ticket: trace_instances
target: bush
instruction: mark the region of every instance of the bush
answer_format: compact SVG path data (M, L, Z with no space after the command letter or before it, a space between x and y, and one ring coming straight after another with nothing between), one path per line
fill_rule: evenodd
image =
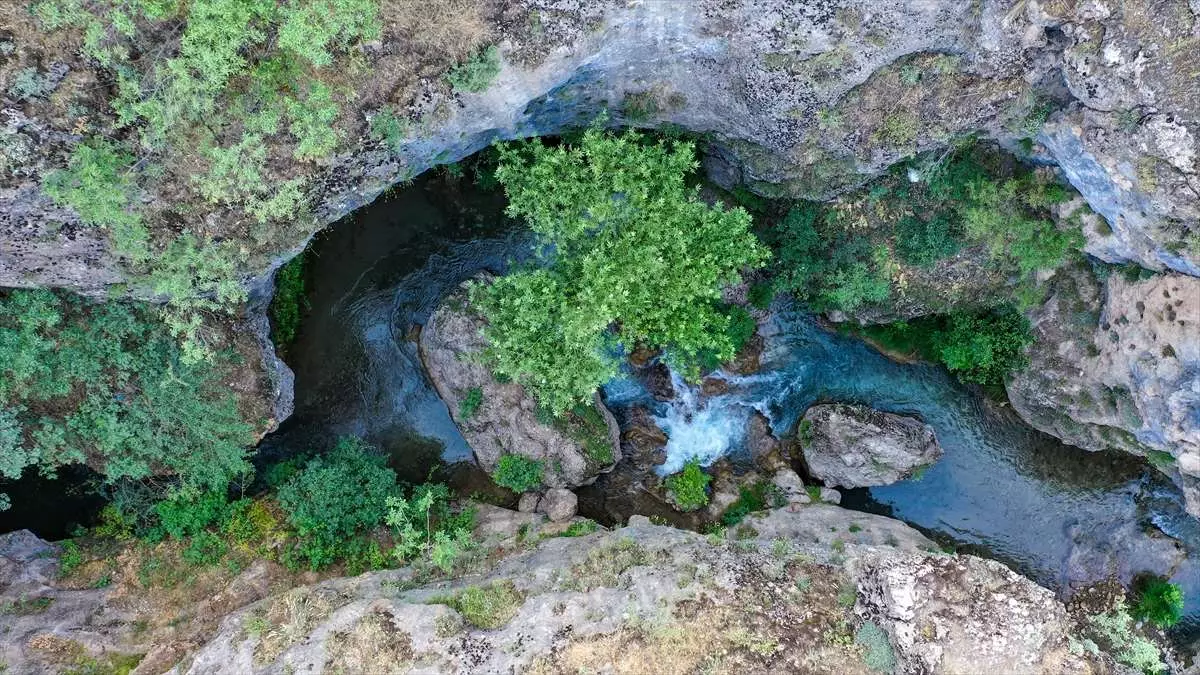
M478 411L483 402L483 394L482 389L478 387L469 389L459 405L459 416L464 422L471 419Z
M84 222L93 225L112 228L136 226L141 221L135 210L136 182L132 171L133 157L107 140L94 140L75 146L67 168L51 172L43 182L43 190L56 204L72 207Z
M157 474L174 473L187 490L223 490L234 476L248 472L247 447L252 441L252 428L241 419L233 393L222 382L232 364L222 355L202 366L185 362L180 346L151 309L128 303L94 303L64 294L16 290L0 296L0 443L7 452L0 455L0 473L16 479L27 465L49 472L60 466L87 461L111 481L123 478L141 479Z
M465 62L451 69L446 76L447 81L455 91L474 93L478 93L487 89L501 70L501 65L498 48L493 45L484 49L471 57Z
M493 475L493 479L496 484L518 493L522 493L535 490L541 487L543 480L543 466L541 462L519 455L507 454L500 457Z
M1153 578L1148 580L1139 588L1136 602L1131 613L1137 618L1149 621L1160 628L1170 628L1179 622L1182 617L1184 604L1183 592L1180 586L1160 578Z
M835 211L828 210L815 203L801 202L792 208L779 226L774 238L778 243L778 255L781 279L796 297L815 310L822 311L835 309L850 312L869 302L881 302L890 296L889 254L885 245L874 244L865 237L848 231L841 223Z
M938 356L947 368L963 381L987 385L1002 385L1008 373L1024 368L1029 362L1024 350L1033 342L1033 335L1027 319L1012 307L1006 306L980 314L955 313L948 318L946 330L936 338Z
M617 373L617 363L611 348L613 340L667 348L669 359L692 374L697 373L702 354L712 352L720 362L733 357L735 347L729 335L730 318L717 304L722 285L738 281L741 269L760 266L769 255L749 231L750 217L744 210L708 206L684 180L696 166L692 144L681 142L649 143L635 131L617 136L592 128L573 146L548 147L539 141L501 147L497 176L509 194L509 214L525 218L538 236L545 266L516 270L488 285L476 284L471 287L471 303L488 319L486 356L495 373L525 384L544 406L558 414L588 400L597 387Z
M159 503L156 508L162 532L179 539L196 535L210 527L225 521L229 513L225 492L213 490L201 493L181 492Z
M182 557L184 561L196 566L206 566L215 564L221 560L228 550L227 544L215 533L205 530L194 535L186 548L182 551Z
M672 493L675 505L682 511L693 511L703 507L708 503L709 499L707 488L712 479L701 467L699 459L694 458L687 461L681 471L666 478L665 483L668 490Z
M855 636L855 642L864 648L863 661L871 671L884 673L891 673L895 671L896 663L895 654L887 633L872 622L867 621L857 630Z
M345 437L327 454L313 458L278 491L278 501L286 516L301 538L300 555L307 560L312 569L318 569L333 562L339 555L339 549L355 536L379 525L386 515L387 498L396 494L397 487L395 473L385 466L385 458L359 438Z
M760 481L750 486L740 486L738 499L730 505L722 515L721 524L725 527L732 527L740 524L745 517L752 513L765 510L770 507L781 506L777 488L770 483Z
M896 254L905 262L922 267L930 267L939 260L952 256L959 250L960 244L951 220L945 215L939 214L927 221L915 216L910 216L903 219L896 225Z
M506 625L517 614L525 599L510 581L493 582L487 586L470 586L455 596L450 603L471 626L488 630L497 629Z
M1115 611L1090 617L1087 626L1089 634L1121 663L1147 675L1157 675L1166 671L1166 665L1162 662L1160 651L1154 643L1135 633L1132 618L1123 606Z
M432 562L444 572L450 573L460 554L473 545L470 535L474 525L475 511L471 510L455 512L450 508L450 490L443 484L425 484L415 487L407 499L398 495L387 497L385 523L393 529L395 544L392 555L401 560L407 560L424 553L428 554Z
M308 307L305 284L305 270L307 259L307 250L290 260L278 269L275 279L275 293L270 305L269 312L271 317L272 339L277 349L285 350L294 342L303 313Z

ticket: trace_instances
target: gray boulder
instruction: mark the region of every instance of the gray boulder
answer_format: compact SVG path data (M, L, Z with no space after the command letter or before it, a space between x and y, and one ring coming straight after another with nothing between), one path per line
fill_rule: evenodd
M542 497L537 508L538 512L544 513L552 522L564 522L574 517L577 511L578 499L574 492L560 488L549 489Z
M517 454L543 463L543 483L549 487L572 487L592 483L601 471L609 470L620 459L619 430L615 420L597 396L594 401L595 415L581 416L570 414L560 421L548 423L538 413L538 403L521 384L497 381L480 358L486 344L483 334L484 320L468 308L465 290L460 290L444 300L422 329L419 340L419 352L426 372L473 451L480 466L490 474L504 455Z
M943 454L932 429L917 418L881 412L864 406L839 404L813 406L805 414L800 426L801 444L805 461L811 474L829 485L849 488L885 485L907 478L920 468L936 461Z

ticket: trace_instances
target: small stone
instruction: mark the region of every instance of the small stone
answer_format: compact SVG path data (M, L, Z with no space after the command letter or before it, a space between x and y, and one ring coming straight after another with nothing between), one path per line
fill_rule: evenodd
M836 505L840 504L841 498L840 492L832 488L822 487L820 490L819 499L823 502Z
M555 488L547 491L543 496L538 506L539 511L546 514L553 522L567 521L574 517L577 511L578 498L572 491L560 488Z
M541 496L538 492L526 492L521 495L518 502L518 511L525 513L532 513L537 512Z

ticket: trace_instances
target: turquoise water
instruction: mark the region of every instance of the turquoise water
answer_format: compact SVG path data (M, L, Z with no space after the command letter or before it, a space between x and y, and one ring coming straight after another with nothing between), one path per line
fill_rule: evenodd
M606 388L614 405L650 404L660 425L670 434L666 469L675 471L690 457L699 456L706 465L721 455L739 452L747 418L756 410L767 415L777 436L790 433L805 410L815 402L857 402L888 412L918 415L933 427L946 454L918 480L846 493L846 506L897 517L965 550L1000 559L1049 587L1063 589L1115 574L1127 579L1140 572L1164 573L1185 587L1189 613L1200 611L1200 573L1190 559L1175 567L1175 544L1193 557L1200 553L1200 524L1183 512L1181 496L1173 485L1127 454L1114 452L1088 453L1029 428L1012 410L989 401L961 385L940 366L896 363L858 340L823 329L806 314L783 309L762 329L767 343L761 373L750 377L724 376L731 386L729 394L704 400L687 392L668 404L655 404L641 387L626 379Z

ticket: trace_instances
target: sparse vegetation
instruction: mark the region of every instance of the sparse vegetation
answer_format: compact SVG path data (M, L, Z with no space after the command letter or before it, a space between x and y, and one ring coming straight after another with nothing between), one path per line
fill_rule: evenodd
M479 93L485 91L500 72L501 66L498 48L493 45L485 48L451 70L446 76L447 81L455 91L471 93Z
M516 614L524 602L524 598L511 581L498 581L486 586L470 586L450 598L438 598L433 601L451 606L461 614L467 623L478 628L492 630L504 627Z
M478 411L483 402L483 394L482 389L478 387L474 387L467 391L467 392L459 404L459 416L462 420L467 421L473 418Z
M863 660L867 667L873 671L883 673L893 673L896 666L895 654L887 634L875 624L867 621L855 632L855 642L863 648Z
M275 275L275 292L269 308L272 331L272 339L277 348L284 352L295 339L303 313L308 309L305 281L305 269L308 255L305 251L282 266Z

